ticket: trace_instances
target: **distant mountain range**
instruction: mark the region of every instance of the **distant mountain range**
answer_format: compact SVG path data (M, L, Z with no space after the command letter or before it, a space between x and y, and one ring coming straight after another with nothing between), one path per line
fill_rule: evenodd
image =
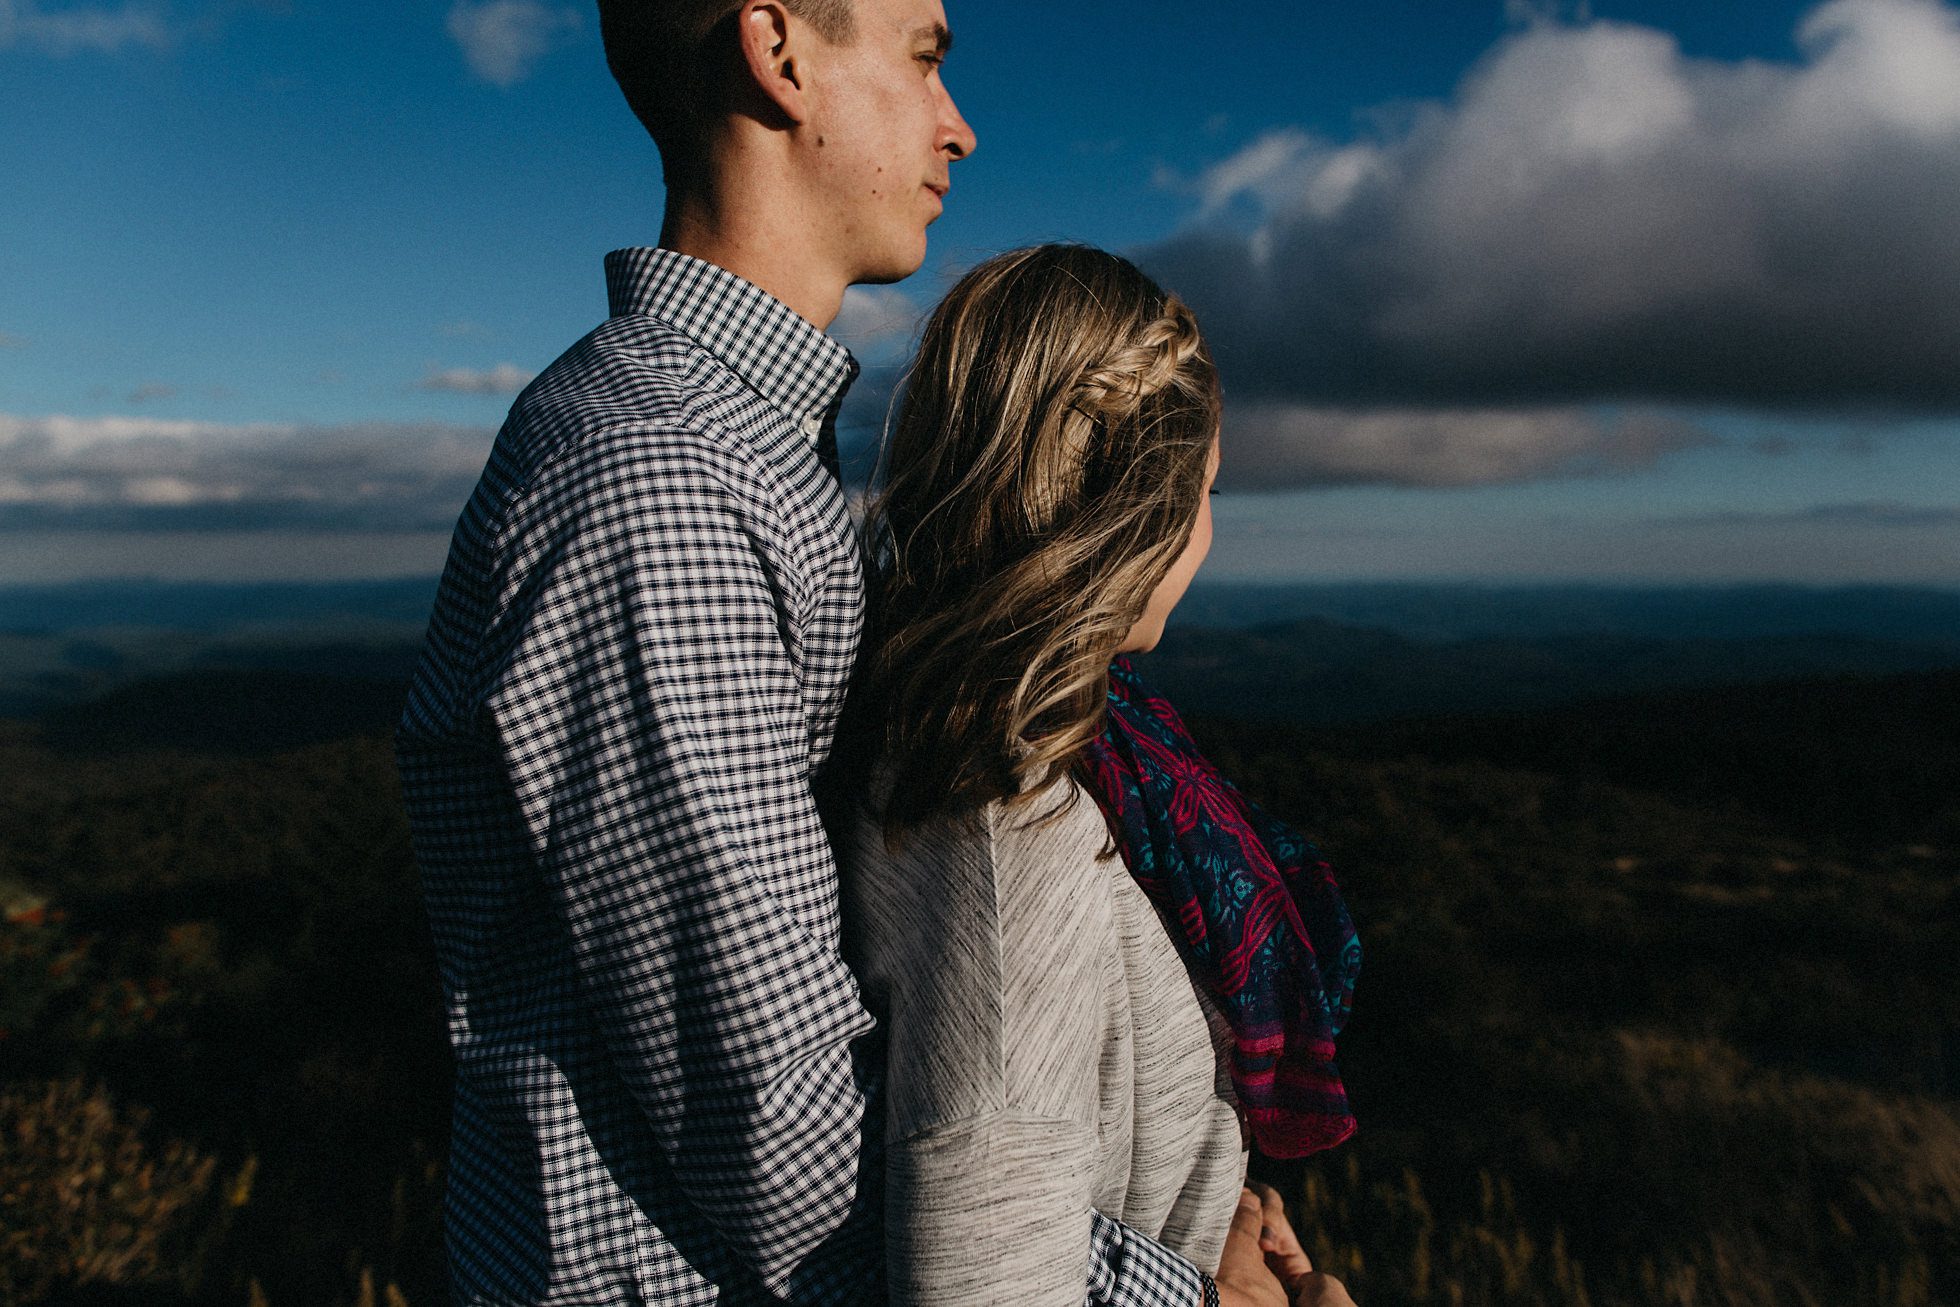
M1960 639L1889 640L1842 634L1678 638L1616 634L1471 637L1445 641L1416 640L1387 630L1350 627L1318 618L1247 629L1172 630L1141 663L1151 681L1188 712L1312 723L1338 723L1464 713L1491 713L1534 709L1605 696L1698 686L1737 685L1833 676L1876 676L1960 667Z
M1586 784L1664 796L1710 813L1733 811L1820 844L1865 846L1918 839L1951 848L1960 843L1960 669L1884 676L1842 676L1616 694L1505 712L1446 710L1388 720L1305 721L1274 710L1311 696L1311 686L1277 680L1232 702L1226 691L1177 696L1202 743L1228 747L1218 758L1229 774L1281 776L1308 750L1362 766L1415 757L1436 766L1560 777L1567 803L1586 804ZM257 668L194 671L140 681L92 699L46 709L24 736L60 753L92 755L155 751L202 756L259 756L392 729L399 714L404 682L397 678Z
M1297 586L1210 585L1193 588L1160 648L1145 660L1150 676L1190 713L1323 724L1542 709L1604 696L1837 676L1873 677L1960 667L1960 592L1888 587L1621 588L1602 586L1485 586L1401 583ZM117 581L55 587L0 587L0 716L29 717L140 686L161 677L191 698L221 693L226 678L247 670L376 687L367 704L395 700L412 667L435 584L430 578L339 584L225 585Z
M209 635L261 631L388 629L399 635L416 634L426 622L437 584L434 576L351 582L303 583L222 583L113 580L54 585L0 586L0 634L44 636L103 630L183 632Z
M1763 584L1723 586L1620 586L1604 584L1494 584L1378 582L1305 585L1201 583L1194 586L1173 617L1173 627L1188 629L1249 628L1314 619L1345 626L1387 630L1417 641L1438 642L1486 637L1639 636L1666 639L1731 639L1834 634L1900 642L1960 643L1960 590L1890 586L1819 587Z
M1485 636L1636 635L1678 638L1840 634L1887 640L1960 640L1960 589L1886 586L1624 586L1604 584L1485 584L1409 582L1295 583L1210 583L1200 580L1174 614L1173 626L1189 629L1254 627L1314 618L1347 626L1381 629L1428 642ZM415 577L354 582L233 584L134 580L0 587L0 633L45 635L104 629L141 629L218 634L303 628L378 629L418 635L435 593L436 577Z
M151 629L98 630L68 634L0 634L0 718L28 718L151 683L192 683L211 676L219 680L247 669L405 685L418 651L419 640L400 632L338 632L328 628L273 632L241 632L234 635Z

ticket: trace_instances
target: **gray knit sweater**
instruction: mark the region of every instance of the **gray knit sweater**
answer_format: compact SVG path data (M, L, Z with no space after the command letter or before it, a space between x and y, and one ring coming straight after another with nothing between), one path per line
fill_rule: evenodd
M1078 1307L1083 1301L1092 1206L1214 1272L1246 1169L1241 1130L1216 1041L1229 1035L1215 1009L1197 990L1157 912L1117 857L1099 858L1107 831L1094 799L1071 784L1076 801L1062 820L1036 828L994 806L975 818L916 831L891 855L875 822L863 817L842 843L847 953L889 1031L887 1240L892 1302L912 1307L1016 1305Z

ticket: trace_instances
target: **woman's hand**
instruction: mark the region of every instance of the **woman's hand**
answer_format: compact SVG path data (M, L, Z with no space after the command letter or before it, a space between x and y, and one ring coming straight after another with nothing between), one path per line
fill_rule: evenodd
M1221 1307L1288 1307L1290 1294L1270 1268L1270 1259L1260 1245L1265 1210L1260 1195L1248 1188L1242 1191L1237 1209L1231 1222L1215 1279Z
M1255 1195L1262 1203L1262 1229L1259 1242L1266 1266L1285 1287L1292 1307L1354 1307L1354 1302L1340 1281L1327 1274L1316 1272L1286 1217L1282 1197L1271 1186L1260 1183L1248 1187L1246 1193ZM1245 1211L1245 1201L1242 1195L1240 1211ZM1239 1222L1235 1215L1234 1230Z

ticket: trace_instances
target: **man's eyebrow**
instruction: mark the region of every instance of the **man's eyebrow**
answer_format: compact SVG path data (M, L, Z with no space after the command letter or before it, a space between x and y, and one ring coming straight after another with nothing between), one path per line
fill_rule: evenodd
M935 22L918 28L913 32L914 39L934 41L935 45L935 53L943 57L949 52L953 44L953 34L943 22Z

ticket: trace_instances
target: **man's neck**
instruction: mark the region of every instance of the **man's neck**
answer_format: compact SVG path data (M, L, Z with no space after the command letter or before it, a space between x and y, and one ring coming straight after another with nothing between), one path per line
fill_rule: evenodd
M820 329L827 329L838 314L847 282L810 249L809 232L797 223L778 197L772 205L762 198L725 193L714 197L671 197L660 237L660 246L717 265L759 286Z

